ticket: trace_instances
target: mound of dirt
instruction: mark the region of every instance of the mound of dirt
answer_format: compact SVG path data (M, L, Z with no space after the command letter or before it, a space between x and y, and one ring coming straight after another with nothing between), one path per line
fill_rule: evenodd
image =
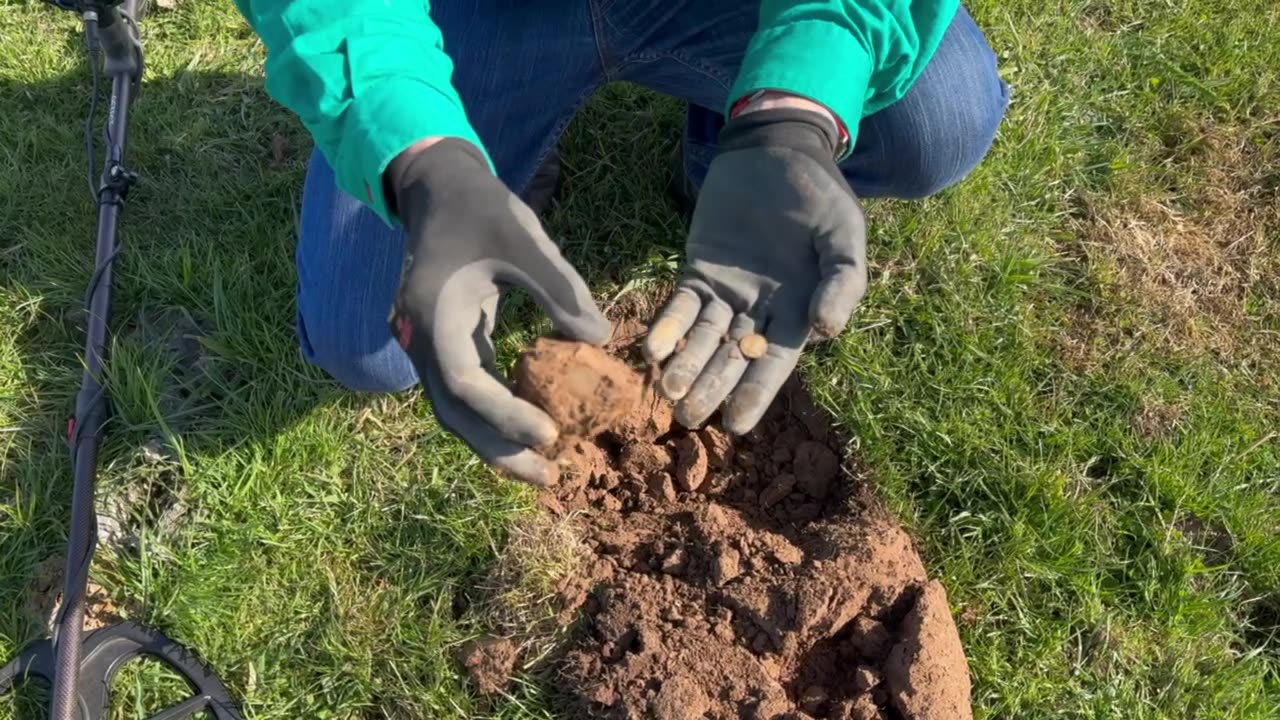
M587 383L571 399L573 427L600 430L566 446L560 459L571 468L541 503L552 512L581 511L594 557L591 568L562 597L585 612L584 625L558 663L556 682L578 716L618 718L838 718L848 720L961 720L971 717L969 670L942 586L929 580L911 541L868 492L843 473L834 439L800 386L792 380L755 431L732 439L711 425L694 432L672 424L670 407L653 393L638 372L628 369L630 379ZM524 362L523 388L563 385L562 377L600 377L599 364L590 352L557 350L558 365ZM568 394L529 396L559 418ZM620 401L611 402L611 388L624 388Z

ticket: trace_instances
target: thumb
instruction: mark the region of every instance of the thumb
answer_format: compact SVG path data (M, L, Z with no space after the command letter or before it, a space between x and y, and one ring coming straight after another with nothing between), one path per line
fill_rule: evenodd
M569 338L595 345L603 345L612 335L612 326L597 306L585 282L578 273L559 253L555 246L548 241L535 243L545 252L532 252L522 259L520 267L510 267L510 280L530 293L536 303L547 313L557 333Z
M528 291L537 303L549 316L557 333L569 338L595 345L603 345L612 335L612 326L597 307L585 282L573 267L565 260L556 244L549 238L534 212L515 195L508 193L508 201L518 227L516 241L509 244L501 278Z

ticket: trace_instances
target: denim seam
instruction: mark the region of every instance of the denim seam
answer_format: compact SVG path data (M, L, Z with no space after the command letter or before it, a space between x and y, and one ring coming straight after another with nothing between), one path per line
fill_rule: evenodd
M633 54L624 59L617 69L620 75L625 68L642 63L648 63L663 59L671 59L719 84L723 89L728 90L732 82L727 73L722 73L713 66L697 61L678 51L665 51L661 52L646 52Z
M606 83L611 81L610 72L610 64L607 59L607 55L602 40L603 35L602 24L605 20L602 9L599 7L598 0L587 0L589 7L592 25L593 40L601 67L601 73Z

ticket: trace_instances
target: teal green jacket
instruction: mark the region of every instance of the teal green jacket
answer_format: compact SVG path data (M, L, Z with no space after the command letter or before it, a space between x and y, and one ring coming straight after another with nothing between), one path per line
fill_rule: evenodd
M461 137L484 149L451 82L453 65L438 29L429 17L429 0L236 0L237 7L266 46L266 89L272 97L298 116L334 169L339 187L364 201L390 225L397 222L388 209L381 178L391 159L417 140L433 136ZM960 0L762 0L758 26L726 105L758 89L780 90L806 97L831 109L854 134L861 119L893 103L907 92L933 54L958 7Z

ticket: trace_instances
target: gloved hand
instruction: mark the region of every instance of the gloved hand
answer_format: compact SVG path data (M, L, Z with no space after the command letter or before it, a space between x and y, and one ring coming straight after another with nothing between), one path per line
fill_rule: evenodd
M553 462L538 452L557 440L559 429L547 413L515 395L496 367L491 337L499 298L505 287L520 286L547 312L560 335L600 345L610 336L611 327L594 303L586 285L547 236L534 213L491 172L485 158L473 144L457 139L444 139L426 149L401 155L385 174L406 236L402 278L388 322L391 330L412 361L440 424L467 444L482 459L500 471L540 487L556 482L559 474Z
M659 363L669 357L658 385L663 394L677 403L675 418L686 427L698 427L723 404L722 425L731 434L742 434L754 427L794 368L809 338L827 339L839 335L866 289L865 218L855 195L833 161L837 132L830 120L810 110L779 108L753 111L728 122L721 132L718 150L697 199L686 247L686 265L673 297L651 327L643 347L649 360ZM768 346L765 356L749 360L739 349L738 340L754 332L767 336ZM675 353L682 337L687 343Z

